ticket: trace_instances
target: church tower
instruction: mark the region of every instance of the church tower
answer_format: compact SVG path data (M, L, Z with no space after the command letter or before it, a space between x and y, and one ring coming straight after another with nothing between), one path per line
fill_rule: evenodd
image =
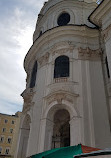
M77 144L81 143L88 146L103 148L109 147L111 143L110 129L108 117L106 96L105 91L103 74L101 58L102 54L100 42L99 31L96 27L87 20L92 11L97 7L96 0L50 0L45 3L38 16L36 27L33 37L33 44L25 57L24 66L26 73L27 73L26 88L22 95L24 99L24 103L22 115L19 139L18 149L16 157L19 158L24 158L54 148L77 145Z

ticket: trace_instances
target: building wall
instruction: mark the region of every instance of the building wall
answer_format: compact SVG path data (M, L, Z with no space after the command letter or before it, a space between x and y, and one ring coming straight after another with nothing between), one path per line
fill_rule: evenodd
M106 91L107 104L108 114L110 125L110 129L111 127L111 52L110 54L111 46L111 19L110 21L111 17L111 2L110 0L104 1L106 0L103 0L97 9L90 15L90 19L93 24L95 24L99 27L100 31L100 41L101 47L103 54L103 67L104 79ZM106 62L105 60L107 56L107 64L106 66ZM109 70L109 75L108 73Z
M9 155L14 156L14 154L16 147L17 139L18 135L18 131L15 130L18 130L19 126L19 122L20 116L21 113L19 112L17 113L15 114L17 115L12 115L0 114L0 138L2 137L4 138L3 143L1 140L0 145L0 146L2 149L1 155L6 155L4 154ZM7 154L6 153L6 149L9 149L9 153ZM8 142L8 138L11 138L11 142ZM3 128L5 128L5 130L3 133ZM6 124L5 122L6 120Z
M84 144L88 146L97 147L102 149L111 146L111 137L108 114L106 93L104 75L102 61L102 56L101 35L100 37L101 32L90 23L89 23L87 19L89 15L94 9L96 7L96 3L92 0L90 2L86 1L55 1L49 0L49 2L45 4L40 13L38 21L34 35L34 43L27 55L24 62L24 66L27 73L27 85L25 90L22 95L24 99L24 104L21 122L18 147L16 158L22 158L30 156L46 150L50 150L52 146L51 145L53 133L54 119L53 120L55 113L59 110L67 110L70 116L70 145L76 145L80 143ZM68 77L54 78L54 71L55 61L58 57L63 55L69 57L70 72ZM65 26L59 27L57 24L57 20L59 15L65 11L69 13L71 17L69 24ZM36 80L34 87L30 87L31 78L34 64L37 60L38 65L37 69ZM38 36L42 28L42 35Z

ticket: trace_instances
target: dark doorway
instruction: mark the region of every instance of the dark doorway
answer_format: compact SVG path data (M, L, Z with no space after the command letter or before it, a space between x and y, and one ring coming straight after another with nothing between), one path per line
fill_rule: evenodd
M54 126L53 131L52 144L52 148L58 148L63 147L70 146L70 123L69 125L70 117L69 112L67 110L63 109L64 110L59 110L55 113L54 118Z

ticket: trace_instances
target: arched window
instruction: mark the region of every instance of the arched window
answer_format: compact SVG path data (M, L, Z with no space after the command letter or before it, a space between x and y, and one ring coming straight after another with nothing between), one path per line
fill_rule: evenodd
M54 78L64 77L68 77L69 75L69 58L66 56L58 56L60 57L56 58L55 62L54 73Z
M110 78L110 74L109 69L107 57L105 59L107 71L108 78Z
M37 69L38 66L37 61L36 61L33 68L31 78L30 84L30 88L33 88L35 85L36 81Z

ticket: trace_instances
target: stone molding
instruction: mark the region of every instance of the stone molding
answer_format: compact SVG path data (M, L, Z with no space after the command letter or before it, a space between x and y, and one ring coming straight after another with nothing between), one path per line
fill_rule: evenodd
M64 41L62 42L57 43L50 49L50 53L53 55L58 54L62 55L60 54L64 54L68 52L66 51L70 51L71 52L75 47L73 43L72 45L72 41Z
M47 101L47 105L49 105L53 102L57 101L57 104L62 104L62 101L65 100L71 103L72 104L73 104L75 99L73 98L80 96L77 94L71 94L67 92L63 91L58 91L45 97L46 101Z
M91 14L89 18L92 22L100 27L102 26L102 22L104 17L105 17L105 14L106 16L111 9L111 1L109 0L104 0L99 6L99 8L98 6L92 14Z
M49 57L49 53L47 52L44 56L40 57L37 61L38 61L40 67L41 67L48 63Z
M84 60L88 60L86 59L90 60L95 59L100 59L102 52L102 50L101 49L93 50L88 47L85 49L84 49L80 47L79 49L78 47L78 58Z
M106 39L111 38L111 34L109 33L111 30L111 23L106 29L102 31L102 34L105 40L108 40Z
M74 49L72 48L73 49L69 48L61 48L63 49L55 50L52 54L53 56L57 54L62 55L66 54L68 52L72 52L70 51Z
M74 123L74 121L78 121L78 119L82 119L82 117L80 116L73 116L70 121L71 122L69 122L72 127Z
M111 97L111 83L110 83L108 84L107 85L108 97Z
M34 104L34 102L32 102L33 97L35 92L34 92L33 88L28 88L20 95L22 96L24 100L23 113L25 113L30 110L30 109Z
M35 41L33 45L28 52L25 58L24 63L24 67L26 71L27 72L29 68L29 64L32 63L33 57L36 58L37 56L40 57L41 53L42 50L46 51L46 49L48 49L47 52L49 52L50 55L49 48L51 52L51 50L48 46L49 41L51 43L52 41L54 46L55 41L61 38L60 37L60 36L65 37L66 37L66 35L73 37L72 36L76 39L76 37L78 37L76 43L74 39L73 42L74 43L75 43L76 47L78 46L80 47L79 39L81 39L84 43L84 38L88 37L88 40L91 40L93 37L93 39L97 39L99 35L99 31L97 29L93 29L86 26L71 26L69 25L67 26L54 28L51 30L44 33L40 38ZM70 49L72 47L74 48L75 47L74 44L70 43L72 44L66 45L68 46L64 45L64 48L68 48ZM43 47L45 47L46 46L45 50ZM70 33L69 31L70 29Z

